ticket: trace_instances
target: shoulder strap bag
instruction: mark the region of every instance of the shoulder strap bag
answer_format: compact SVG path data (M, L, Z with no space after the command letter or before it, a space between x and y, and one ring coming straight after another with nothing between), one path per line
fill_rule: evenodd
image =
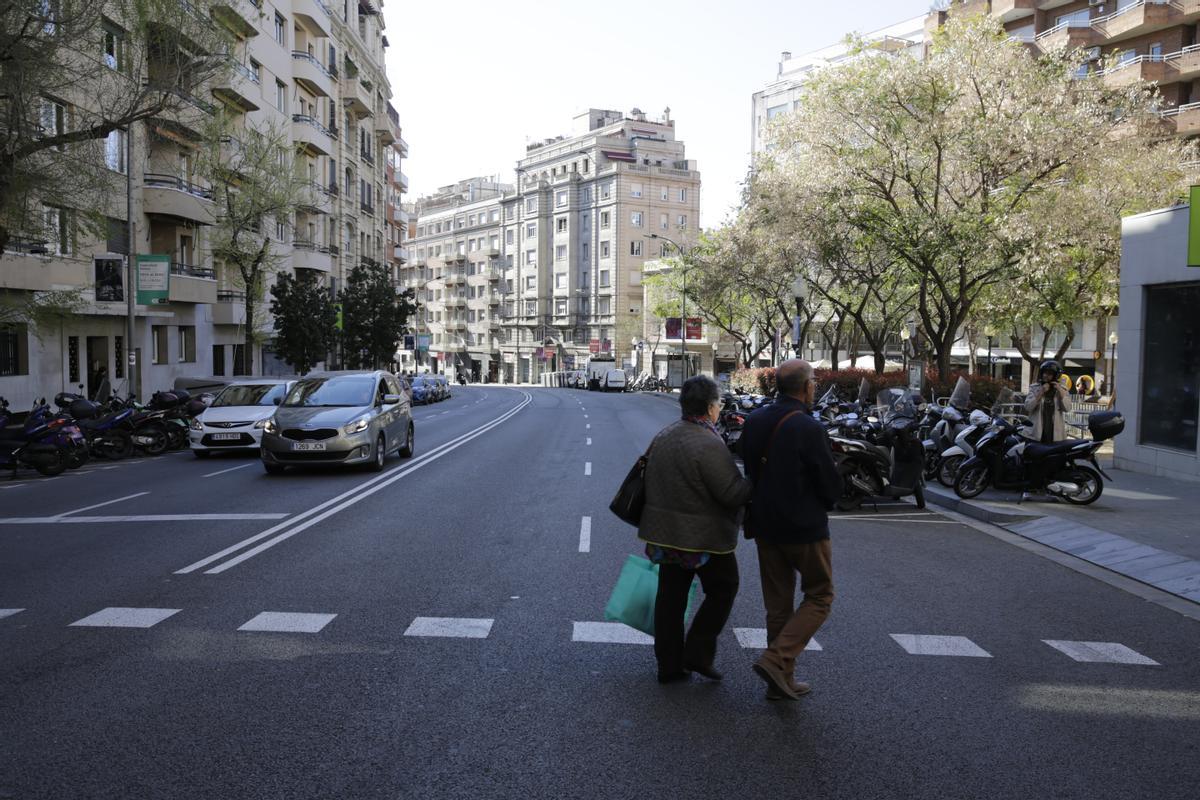
M761 483L773 442L785 422L792 417L803 412L797 410L785 414L775 425L759 460L758 482ZM743 534L746 539L752 539L756 536L752 529L751 523L752 517L752 504L748 504L748 510L743 523Z
M649 447L644 454L639 457L623 481L616 494L610 504L610 511L623 521L635 527L639 525L646 499L645 492L645 471L650 451Z

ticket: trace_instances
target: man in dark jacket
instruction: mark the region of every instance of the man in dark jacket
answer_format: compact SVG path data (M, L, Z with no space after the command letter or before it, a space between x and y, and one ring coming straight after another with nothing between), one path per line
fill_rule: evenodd
M795 699L811 690L807 684L794 682L794 663L828 615L834 595L827 511L832 508L842 489L841 479L834 463L828 439L822 425L810 415L815 389L812 367L806 360L786 360L776 371L777 401L748 417L740 442L747 475L755 487L745 532L756 541L766 616L768 647L753 668L768 685L768 699ZM804 601L795 609L796 572L800 575Z

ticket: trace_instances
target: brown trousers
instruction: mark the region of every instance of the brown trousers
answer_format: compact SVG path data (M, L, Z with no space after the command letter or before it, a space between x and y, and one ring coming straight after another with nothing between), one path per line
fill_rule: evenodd
M780 669L790 678L793 674L796 659L829 615L834 595L831 562L831 543L828 538L817 542L789 545L776 544L757 538L756 542L766 620L768 648L762 656L762 661ZM798 609L795 607L796 577L799 572L804 598Z

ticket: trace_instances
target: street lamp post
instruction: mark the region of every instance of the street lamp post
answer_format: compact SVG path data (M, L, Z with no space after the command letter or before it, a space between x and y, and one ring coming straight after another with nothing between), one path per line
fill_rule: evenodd
M682 381L687 381L689 372L686 339L687 327L686 304L686 252L678 243L668 237L652 233L646 236L651 239L658 239L668 242L679 252L681 260L681 277L682 281L681 296L681 320L680 333L681 339Z
M907 376L908 368L908 344L911 334L909 327L906 325L899 330L899 335L902 342L901 347L905 373Z
M1117 332L1113 331L1108 338L1110 345L1110 357L1108 366L1109 368L1108 387L1110 395L1115 393L1115 354L1117 345L1119 341L1119 337Z
M993 341L996 331L989 325L984 331L985 334L988 340L988 350L987 354L988 368L988 377L994 379L994 368L992 358L992 353Z
M808 292L808 285L803 276L796 276L792 285L792 293L795 300L796 312L796 318L793 331L794 335L793 342L793 348L796 358L802 358L802 353L800 331L800 322L804 315L803 310Z

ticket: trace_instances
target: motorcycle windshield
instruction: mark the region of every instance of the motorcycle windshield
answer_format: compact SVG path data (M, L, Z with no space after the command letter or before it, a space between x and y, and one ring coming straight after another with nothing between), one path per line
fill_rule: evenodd
M1006 406L1011 406L1014 402L1014 393L1012 389L1008 387L1004 387L999 394L991 410L993 416L1000 415L1004 410Z
M869 403L870 393L870 382L864 377L861 381L859 389L858 401L860 407L864 407Z
M896 388L882 390L877 397L877 402L884 410L884 423L900 418L915 419L918 415L916 407L913 402L911 393L903 389Z
M838 396L836 384L831 386L821 397L817 404L819 406L827 406L836 405L838 402Z
M964 378L960 376L957 381L949 400L949 405L964 411L970 407L970 383Z

